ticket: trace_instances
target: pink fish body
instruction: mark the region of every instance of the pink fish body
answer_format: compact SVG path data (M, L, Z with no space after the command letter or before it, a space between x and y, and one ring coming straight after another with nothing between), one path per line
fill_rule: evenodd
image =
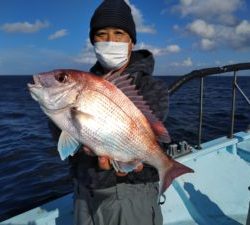
M117 171L124 172L130 172L143 162L157 168L160 178L160 195L164 192L171 183L174 178L188 172L193 172L191 169L173 160L164 153L159 144L159 140L166 142L170 140L167 130L161 122L152 113L141 97L130 83L128 76L124 76L118 77L114 75L108 75L105 77L99 77L85 72L73 70L55 70L55 71L44 73L34 77L35 84L28 84L32 97L38 101L44 111L62 130L58 145L58 150L62 159L74 154L78 149L80 143L81 143L93 150L96 155L101 156L107 156L112 159L113 166Z

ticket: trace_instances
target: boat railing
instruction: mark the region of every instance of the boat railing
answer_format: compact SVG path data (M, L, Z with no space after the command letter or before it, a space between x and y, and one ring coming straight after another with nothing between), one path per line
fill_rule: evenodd
M236 93L237 90L244 98L250 106L250 101L246 94L242 90L237 82L237 72L245 70L250 70L250 62L247 63L232 64L220 67L204 68L205 69L196 70L184 75L172 84L169 87L168 92L169 96L173 95L181 86L191 80L196 79L200 79L199 102L199 123L197 133L197 145L194 147L199 150L202 149L201 142L202 137L203 117L203 110L204 88L204 77L215 75L223 74L231 72L233 73L232 87L231 114L231 122L230 131L227 136L229 138L233 138L234 129L235 123L235 115ZM173 156L177 157L184 154L180 149L178 153ZM184 151L188 152L188 149Z

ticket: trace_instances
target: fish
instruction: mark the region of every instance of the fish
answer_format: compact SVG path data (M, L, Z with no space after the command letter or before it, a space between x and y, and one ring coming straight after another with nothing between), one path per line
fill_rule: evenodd
M85 71L66 69L58 69L52 71L41 73L33 76L34 83L28 83L27 85L33 99L38 102L42 110L62 131L58 143L58 152L63 161L69 156L73 156L80 148L83 144L90 149L98 156L104 156L110 159L114 169L118 172L123 172L127 173L139 167L143 163L150 165L157 169L159 176L159 195L162 195L171 184L174 179L186 173L190 173L194 172L192 169L176 161L165 153L160 144L162 142L167 143L171 141L170 136L162 121L157 118L152 111L131 81L132 77L128 74L122 75L112 73L102 76L98 76Z

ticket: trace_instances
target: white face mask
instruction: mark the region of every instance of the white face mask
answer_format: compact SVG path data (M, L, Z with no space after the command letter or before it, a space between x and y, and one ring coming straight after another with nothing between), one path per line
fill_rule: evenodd
M117 69L118 69L125 65L128 61L128 51L129 43L123 42L96 42L94 45L94 49L97 59L103 67L110 70Z

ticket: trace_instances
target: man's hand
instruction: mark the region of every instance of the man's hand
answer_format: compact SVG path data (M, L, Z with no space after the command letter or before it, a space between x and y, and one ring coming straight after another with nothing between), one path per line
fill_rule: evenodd
M112 166L110 162L110 158L107 156L99 156L98 159L98 164L100 168L104 170L108 170L112 169ZM83 150L87 155L92 156L96 156L93 151L89 148L85 146L84 145ZM141 164L133 171L138 172L142 171L143 167L143 164ZM126 173L120 172L116 172L116 175L119 176L125 176L128 174Z

